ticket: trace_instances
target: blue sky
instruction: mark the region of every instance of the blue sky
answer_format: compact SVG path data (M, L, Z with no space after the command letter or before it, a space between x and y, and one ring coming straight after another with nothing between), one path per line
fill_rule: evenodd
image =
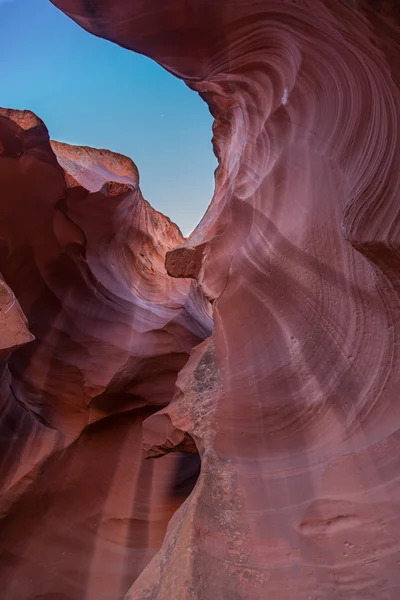
M167 215L180 226L184 234L188 234L200 220L210 202L214 187L213 173L217 163L212 151L211 136L212 118L205 103L179 80L148 59L88 34L46 0L0 0L0 106L32 110L45 122L53 139L66 142L110 149L131 157L139 168L141 188L144 196L154 207Z

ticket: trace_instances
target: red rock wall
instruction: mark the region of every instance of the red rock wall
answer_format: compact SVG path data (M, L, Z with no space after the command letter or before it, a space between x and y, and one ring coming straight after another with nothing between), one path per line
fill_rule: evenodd
M6 600L44 599L121 598L161 545L171 515L187 496L196 481L199 467L198 456L169 455L162 463L144 459L141 422L172 399L177 375L186 362L192 348L211 333L210 308L194 281L170 279L164 267L165 253L184 240L178 228L144 201L139 188L137 167L128 159L110 152L50 142L45 125L32 113L0 109L0 270L5 278L0 280L0 446L1 497L0 578Z
M399 10L396 2L227 0L179 0L148 2L53 0L55 4L90 31L155 59L201 94L214 114L214 148L219 160L215 194L209 210L187 243L167 257L170 275L194 275L213 304L215 329L212 340L195 351L177 379L180 392L165 411L178 431L190 433L202 455L202 472L193 494L174 517L161 551L137 581L126 598L285 599L399 598L398 415L399 359L397 344L399 329L398 265L399 207ZM168 430L164 416L152 416L152 445L162 447L162 440L155 441L156 419Z
M399 443L399 254L398 250L399 206L399 10L396 2L297 0L165 0L127 2L122 0L52 0L87 30L151 57L184 80L206 100L215 118L213 143L219 161L215 194L209 210L189 240L166 257L171 276L194 276L213 305L214 334L192 351L189 361L180 370L174 399L143 423L144 447L154 457L175 448L192 452L194 441L202 459L201 474L191 495L172 518L161 549L131 587L126 599L264 600L271 597L281 600L397 599L399 595ZM168 454L149 464L160 465L174 455ZM83 586L85 599L91 598L93 588ZM84 571L95 578L96 562Z

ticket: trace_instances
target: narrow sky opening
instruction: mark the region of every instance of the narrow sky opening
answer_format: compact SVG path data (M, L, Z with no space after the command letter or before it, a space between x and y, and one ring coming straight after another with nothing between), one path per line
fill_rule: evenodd
M87 33L46 0L0 0L0 106L8 108L29 109L36 113L47 125L52 139L69 143L109 149L131 157L139 169L142 193L152 206L170 217L186 235L198 224L211 199L214 185L213 174L217 164L212 150L211 137L212 118L206 105L199 96L151 60Z

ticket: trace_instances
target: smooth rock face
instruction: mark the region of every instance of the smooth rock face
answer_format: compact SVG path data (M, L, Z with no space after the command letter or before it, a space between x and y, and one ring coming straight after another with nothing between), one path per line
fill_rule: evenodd
M212 338L196 349L179 376L175 400L147 422L150 448L162 454L187 434L195 441L202 459L201 474L193 492L173 518L162 548L128 592L128 599L279 600L399 599L400 589L400 483L399 479L400 415L399 299L400 157L399 128L400 43L398 2L363 0L134 0L98 0L51 0L88 31L152 57L202 95L215 117L213 147L219 160L214 198L203 220L185 244L167 257L169 274L197 278L205 295L213 301L215 329Z
M0 578L3 597L8 600L49 599L121 599L161 545L170 517L192 490L199 471L199 455L170 454L162 461L145 460L142 422L173 399L176 377L187 361L192 348L212 334L211 308L195 281L169 278L164 265L166 252L184 241L178 228L143 199L139 187L137 169L131 160L111 152L50 142L46 126L31 112L0 109L0 271L4 277L0 279Z

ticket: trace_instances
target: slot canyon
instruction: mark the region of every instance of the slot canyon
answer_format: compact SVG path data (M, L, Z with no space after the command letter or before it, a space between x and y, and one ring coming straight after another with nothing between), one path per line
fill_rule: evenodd
M388 0L50 0L58 8L89 33L149 57L201 96L214 118L212 144L218 161L214 195L203 218L188 238L142 196L139 183L140 166L118 153L51 140L45 123L31 111L0 108L0 598L10 600L398 600L400 592L400 407L396 414L400 384L400 3Z

